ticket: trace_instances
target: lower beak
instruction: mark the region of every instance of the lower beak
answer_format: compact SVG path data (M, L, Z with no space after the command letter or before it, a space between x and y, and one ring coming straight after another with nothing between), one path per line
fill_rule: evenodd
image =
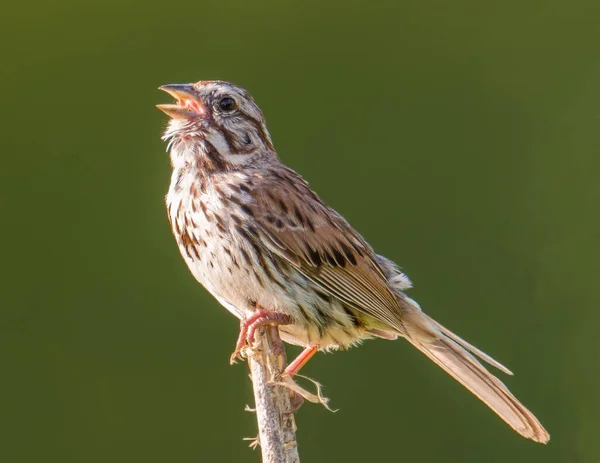
M203 117L207 116L208 112L206 108L199 98L192 84L168 84L158 88L168 93L177 100L177 104L165 104L157 105L157 108L161 110L173 119L185 119L197 117Z

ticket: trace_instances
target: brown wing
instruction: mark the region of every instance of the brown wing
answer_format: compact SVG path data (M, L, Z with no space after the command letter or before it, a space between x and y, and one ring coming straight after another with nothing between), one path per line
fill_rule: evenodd
M374 252L359 234L338 214L322 202L300 176L287 170L276 173L276 178L269 181L263 177L262 185L250 191L254 201L249 206L259 226L258 233L270 250L284 258L308 278L348 305L399 330L404 331L400 320L401 310L396 297L389 287L385 276L376 261Z

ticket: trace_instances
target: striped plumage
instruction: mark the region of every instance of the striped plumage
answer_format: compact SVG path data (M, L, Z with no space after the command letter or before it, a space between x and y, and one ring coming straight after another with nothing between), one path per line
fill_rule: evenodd
M508 373L507 369L430 318L403 291L410 288L410 281L392 262L376 254L347 221L324 203L301 177L278 160L260 110L246 91L229 83L218 81L202 81L195 84L161 86L177 99L177 104L158 106L172 118L163 138L168 140L173 172L167 199L168 215L182 255L196 279L239 319L245 320L260 312L282 314L286 322L279 327L283 341L311 348L328 349L345 348L372 336L393 339L401 335L481 399L521 435L545 443L550 437L537 419L492 375L476 360L474 355Z

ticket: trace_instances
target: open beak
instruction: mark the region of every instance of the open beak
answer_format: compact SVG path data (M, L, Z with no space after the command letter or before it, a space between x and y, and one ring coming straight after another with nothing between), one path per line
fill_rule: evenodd
M158 88L168 93L177 100L177 104L161 104L156 107L161 110L174 119L186 119L200 117L207 117L209 113L206 107L200 99L192 84L168 84Z

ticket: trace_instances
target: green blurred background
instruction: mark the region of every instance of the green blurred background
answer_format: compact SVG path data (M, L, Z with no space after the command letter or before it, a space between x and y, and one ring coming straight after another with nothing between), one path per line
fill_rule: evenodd
M401 264L417 286L410 294L434 317L509 366L517 376L503 380L537 414L553 436L547 447L520 438L467 392L404 342L375 341L348 352L317 356L305 372L323 383L337 414L309 404L297 414L302 462L424 461L598 463L600 456L600 341L599 160L600 54L600 8L597 0L484 2L478 1L224 1L59 0L4 3L0 20L0 85L2 253L0 305L0 461L5 462L258 462L241 437L256 435L254 418L242 408L252 401L246 365L228 366L239 324L192 279L173 242L163 202L171 170L160 135L168 119L153 106L171 99L156 89L160 84L208 79L229 79L249 89L264 111L280 157L298 171L382 253Z

